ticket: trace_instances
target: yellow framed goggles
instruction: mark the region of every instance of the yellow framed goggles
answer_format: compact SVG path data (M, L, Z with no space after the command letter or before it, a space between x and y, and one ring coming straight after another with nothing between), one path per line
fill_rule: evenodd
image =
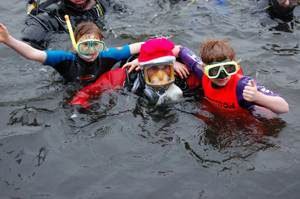
M172 63L168 62L170 63L163 63L152 65L147 65L143 66L144 76L146 84L153 87L161 87L166 86L174 82L175 80L174 69L174 65L173 61Z
M240 68L240 67L236 61L227 61L225 62L221 62L213 64L207 65L204 66L204 72L206 76L212 79L216 78L220 75L221 71L224 71L226 75L230 76L231 75L235 75L233 74L237 73Z
M89 55L101 52L102 51L105 49L105 43L103 41L95 39L89 39L81 41L76 44L76 49L79 54L85 55Z

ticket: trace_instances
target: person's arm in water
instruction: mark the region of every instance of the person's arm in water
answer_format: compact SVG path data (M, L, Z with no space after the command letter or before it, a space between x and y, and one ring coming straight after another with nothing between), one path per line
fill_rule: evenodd
M264 92L265 88L259 89L253 79L251 79L244 88L242 94L245 101L251 102L269 109L275 113L279 114L283 113L287 113L289 110L289 106L287 102L281 97L277 95L271 94L273 93L267 94L266 91ZM270 91L268 91L268 92L272 92Z
M13 49L18 53L27 59L38 62L43 63L45 62L47 56L45 51L43 51L36 49L32 47L26 43L18 40L14 38L14 37L10 35L7 29L4 25L0 23L0 42L3 43L9 47Z

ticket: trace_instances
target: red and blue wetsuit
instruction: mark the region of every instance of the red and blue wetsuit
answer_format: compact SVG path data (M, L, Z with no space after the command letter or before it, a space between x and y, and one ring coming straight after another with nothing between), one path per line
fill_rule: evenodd
M100 52L98 57L95 61L91 62L87 62L80 58L76 53L68 51L56 50L49 50L45 51L47 55L44 65L48 65L51 66L63 77L66 82L78 82L84 85L91 82L95 81L100 75L106 72L112 68L115 64L121 60L126 60L131 56L130 49L128 45L126 45L121 48L108 48L107 50Z

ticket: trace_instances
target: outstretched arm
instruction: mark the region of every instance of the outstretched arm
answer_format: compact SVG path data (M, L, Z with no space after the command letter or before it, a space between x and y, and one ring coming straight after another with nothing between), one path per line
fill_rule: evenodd
M129 45L130 50L130 54L132 55L137 54L141 51L140 50L141 47L144 42L137 42L139 43L134 43Z
M257 89L256 82L255 84L254 80L249 80L243 91L243 98L247 101L256 103L256 104L264 107L269 109L275 113L279 114L283 113L287 113L289 110L289 106L288 104L282 97L278 96L269 95L265 94Z
M16 39L12 36L9 33L7 29L4 25L0 23L0 43L3 43L9 47L13 49L21 55L26 58L30 60L35 61L42 63L46 60L46 52L36 49L32 47L24 42L20 41Z

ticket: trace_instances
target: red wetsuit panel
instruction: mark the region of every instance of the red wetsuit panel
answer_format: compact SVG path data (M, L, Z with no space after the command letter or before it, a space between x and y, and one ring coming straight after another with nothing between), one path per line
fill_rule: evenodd
M238 82L242 76L243 75L237 74L233 75L232 75L230 80L229 81L224 87L214 88L210 79L205 75L203 75L202 82L204 93L204 94L207 99L211 104L219 109L229 111L235 111L242 110L238 103L237 97L237 93L236 93Z
M190 89L194 89L198 87L201 87L202 83L200 79L193 73L191 73L186 80L187 83Z
M98 78L97 81L83 88L79 91L76 94L73 98L70 103L72 105L79 105L86 108L90 105L88 101L93 97L98 96L104 91L110 89L115 89L119 87L123 87L126 77L126 73L125 69L118 68L118 69L111 70L105 73Z

